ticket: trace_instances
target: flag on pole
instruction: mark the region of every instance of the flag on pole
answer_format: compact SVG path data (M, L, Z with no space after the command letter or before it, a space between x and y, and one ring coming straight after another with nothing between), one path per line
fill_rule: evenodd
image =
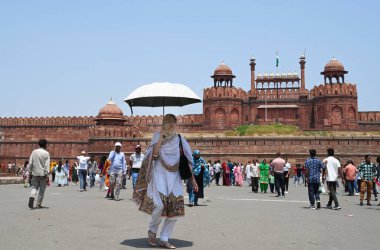
M277 69L279 65L279 61L278 52L276 52L276 65Z

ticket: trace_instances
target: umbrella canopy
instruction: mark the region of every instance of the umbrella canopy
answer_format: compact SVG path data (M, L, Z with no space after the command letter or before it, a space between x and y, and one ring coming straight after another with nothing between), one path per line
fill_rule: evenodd
M154 107L177 106L183 106L195 103L201 102L201 100L191 89L186 86L182 84L165 82L157 82L148 84L141 86L135 90L124 100L130 107L132 112L132 107L136 106L145 107Z

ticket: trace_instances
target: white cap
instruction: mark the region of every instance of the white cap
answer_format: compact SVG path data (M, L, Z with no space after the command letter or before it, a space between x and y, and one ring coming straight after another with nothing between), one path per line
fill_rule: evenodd
M116 142L115 145L115 147L120 146L121 148L122 144L120 142Z
M81 151L81 154L86 154L86 152L85 151Z

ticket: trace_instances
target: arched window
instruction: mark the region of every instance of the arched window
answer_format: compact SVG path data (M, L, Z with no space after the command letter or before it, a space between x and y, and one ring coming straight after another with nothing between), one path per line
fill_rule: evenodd
M240 121L239 120L239 111L235 108L231 110L231 121L236 122Z
M325 117L325 111L323 107L319 107L317 110L317 119L324 119Z
M332 109L332 118L337 120L341 120L343 117L343 112L342 108L338 106L334 106Z
M225 121L226 117L226 113L224 109L222 108L217 108L215 111L216 121Z
M354 119L355 121L356 117L356 113L355 108L351 106L348 110L348 119Z

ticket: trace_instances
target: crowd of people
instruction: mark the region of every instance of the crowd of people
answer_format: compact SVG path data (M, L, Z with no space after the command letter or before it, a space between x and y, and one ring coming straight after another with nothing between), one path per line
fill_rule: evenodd
M357 166L349 159L344 165L334 155L334 149L330 147L327 151L327 158L321 160L317 158L317 153L315 149L309 149L310 157L305 161L304 166L296 165L293 169L286 156L283 160L280 153L276 153L276 158L269 161L263 158L259 164L258 158L250 161L245 165L229 161L221 163L219 159L212 164L210 162L206 165L210 173L210 183L214 180L218 187L220 184L220 178L222 175L222 185L227 186L242 186L243 180L247 181L247 185L252 187L252 193L258 193L260 186L260 192L267 193L269 184L271 194L276 192L278 197L285 197L289 189L289 180L292 174L295 187L301 187L301 184L308 188L308 192L311 209L321 209L320 193L326 193L325 184L327 187L329 198L326 207L337 210L341 209L336 194L336 190L339 185L338 179L340 176L344 188L344 192L348 192L348 196L360 196L360 206L364 205L363 201L366 193L367 206L372 206L371 201L372 193L374 196L374 200L378 201L377 194L378 196L377 186L380 186L380 155L376 160L376 164L371 162L371 155L365 155L364 161ZM334 207L331 205L334 201Z
M68 186L71 181L75 186L79 180L79 192L87 191L88 182L91 189L98 184L100 190L107 190L106 197L116 201L120 200L120 190L126 187L127 178L132 178L133 192L133 200L139 205L138 209L151 215L151 220L148 227L148 241L150 245L172 249L176 247L168 242L177 218L184 215L184 208L183 185L186 185L186 190L189 195L189 207L198 206L198 200L204 198L204 189L215 181L215 186L234 186L238 187L247 186L251 187L253 193L267 193L269 187L269 192L276 193L276 197L283 198L289 191L289 180L293 175L295 187L301 187L301 183L308 187L308 193L311 209L321 209L320 193L325 192L325 185L327 185L329 197L326 207L337 210L341 209L335 190L339 187L338 177L342 177L342 183L350 196L358 195L362 207L366 192L367 205L372 207L371 200L372 193L377 198L377 191L376 187L379 183L380 167L380 157L376 158L377 164L372 163L370 155L366 155L364 161L356 167L352 161L348 161L343 165L334 155L334 148L327 149L327 158L319 160L315 149L309 149L310 157L306 160L303 166L292 167L287 158L278 153L274 159L254 159L246 164L218 160L206 162L199 150L192 151L185 138L175 133L176 117L172 115L165 115L161 131L155 133L146 152L142 154L140 145L136 145L134 153L126 159L125 155L121 150L122 144L118 141L108 156L102 156L98 162L84 151L77 156L77 160L70 166L67 160L64 165L61 160L50 168L50 156L47 150L47 140L43 139L39 141L39 148L33 151L28 162L24 164L21 171L25 179L26 186L28 181L32 187L28 204L29 208L42 208L42 203L46 186L49 182L49 173L53 174L51 180L59 187ZM185 180L182 176L182 168L187 168L191 173L191 177ZM164 221L159 240L155 237L163 216ZM178 161L183 155L187 159L184 165ZM38 190L38 195L36 207L34 207L34 200Z

